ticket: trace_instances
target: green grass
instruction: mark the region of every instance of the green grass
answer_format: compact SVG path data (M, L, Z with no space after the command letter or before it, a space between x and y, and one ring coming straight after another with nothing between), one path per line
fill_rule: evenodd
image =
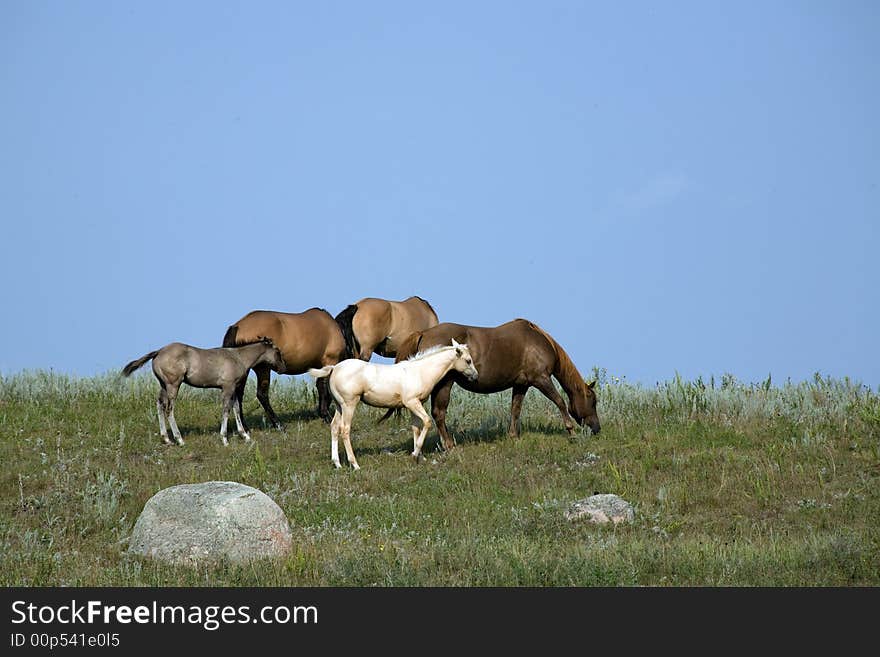
M376 426L381 412L361 405L355 417L353 440L362 471L332 469L329 456L329 427L314 417L314 385L296 380L273 381L272 400L286 427L284 434L267 429L250 383L244 409L257 445L246 446L232 433L227 449L219 442L219 392L183 389L175 414L187 442L184 448L161 446L155 414L156 381L147 373L124 381L110 375L79 380L40 371L0 377L0 585L144 586L161 585L299 586L376 585L550 586L713 585L844 586L880 584L880 396L847 380L816 379L801 383L744 385L725 375L720 383L676 379L648 389L599 373L601 435L568 437L553 405L533 390L527 395L520 439L506 437L510 392L482 397L455 390L448 420L460 447L446 454L431 431L421 464L411 462L411 431L403 419ZM290 520L295 546L286 559L248 564L177 569L125 555L132 526L147 499L165 486L210 480L233 480L261 488L279 504ZM617 493L636 505L636 521L629 526L602 527L565 521L564 512L572 502L597 492Z

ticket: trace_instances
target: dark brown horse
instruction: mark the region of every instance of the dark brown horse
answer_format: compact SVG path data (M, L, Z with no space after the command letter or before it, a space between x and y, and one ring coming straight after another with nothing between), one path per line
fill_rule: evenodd
M471 381L456 372L451 372L442 379L431 393L432 413L445 449L451 449L454 445L446 426L445 419L453 384L457 384L469 391L480 393L493 393L512 388L511 418L508 435L519 436L519 418L524 397L529 387L536 387L558 407L567 430L574 434L574 421L581 425L587 424L595 435L600 432L600 424L596 408L597 400L593 383L587 384L565 351L549 334L533 323L524 319L516 319L496 327L490 328L444 323L430 329L412 334L398 349L397 360L402 360L417 352L436 345L449 344L451 340L467 344L479 374L477 381ZM559 382L569 399L568 409L552 380L551 375Z
M438 324L438 317L429 303L420 297L413 296L401 301L392 301L376 298L365 298L347 307L335 317L346 339L346 357L369 361L373 352L386 357L392 358L396 356L399 345L413 333L433 327Z
M286 369L278 374L302 374L313 368L319 368L337 363L345 357L345 341L338 324L325 309L313 308L300 313L290 313L258 310L250 312L228 328L223 340L224 348L257 342L264 337L270 338L280 351L286 364ZM278 430L282 427L269 401L270 368L266 366L254 367L257 378L257 397L271 422ZM317 384L318 396L318 413L325 421L330 422L330 397L326 380L319 380Z

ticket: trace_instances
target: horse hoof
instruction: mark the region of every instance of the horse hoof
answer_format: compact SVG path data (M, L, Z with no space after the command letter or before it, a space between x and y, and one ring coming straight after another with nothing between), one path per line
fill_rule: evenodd
M185 443L183 440L178 440L177 443L177 445L182 447L183 445L184 447Z
M353 464L352 465L352 469L355 470L360 470L360 466L356 463L355 463Z

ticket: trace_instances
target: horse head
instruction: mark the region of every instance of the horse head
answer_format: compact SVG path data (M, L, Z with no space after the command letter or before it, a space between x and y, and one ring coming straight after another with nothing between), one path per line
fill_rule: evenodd
M574 420L581 426L587 424L590 428L593 434L598 434L601 428L597 411L597 397L594 390L596 382L594 381L590 383L583 383L580 390L572 394L569 401L569 413Z
M469 380L474 381L478 378L478 373L468 348L467 344L460 344L453 337L451 345L455 348L456 358L453 368L465 375Z
M260 359L261 363L267 365L276 372L283 373L286 371L287 367L286 363L280 350L269 337L261 336L259 341L268 347Z

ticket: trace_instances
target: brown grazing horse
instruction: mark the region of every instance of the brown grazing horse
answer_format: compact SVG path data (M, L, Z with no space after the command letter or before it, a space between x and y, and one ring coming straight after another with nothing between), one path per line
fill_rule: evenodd
M518 422L524 397L529 387L535 386L558 407L567 431L574 433L573 419L581 425L587 424L595 435L600 432L600 424L596 408L597 398L594 389L595 382L587 384L565 351L549 334L533 323L524 319L516 319L494 328L478 327L447 323L413 334L399 347L396 359L400 361L418 352L436 345L449 344L451 340L467 344L479 374L477 381L471 381L456 372L449 372L434 388L431 395L432 414L446 450L455 447L446 427L445 419L453 384L457 384L469 391L480 393L493 393L512 388L511 420L508 434L514 437L519 435ZM569 399L569 409L552 381L551 375L559 382ZM389 410L383 420L394 412Z
M278 374L302 374L313 368L319 368L337 363L345 357L345 341L339 326L325 309L313 308L300 313L290 313L258 310L250 312L228 328L223 340L224 348L252 343L268 337L280 350L286 364L286 369ZM266 366L254 367L257 378L257 397L274 427L280 430L282 427L269 401L270 368ZM318 396L318 413L325 421L330 422L330 396L326 380L319 380L317 384Z
M436 326L439 320L434 310L428 302L416 295L401 301L392 301L375 298L365 298L347 307L335 317L345 337L346 345L346 358L358 358L368 362L373 352L385 357L394 358L401 343L414 332L423 330Z

